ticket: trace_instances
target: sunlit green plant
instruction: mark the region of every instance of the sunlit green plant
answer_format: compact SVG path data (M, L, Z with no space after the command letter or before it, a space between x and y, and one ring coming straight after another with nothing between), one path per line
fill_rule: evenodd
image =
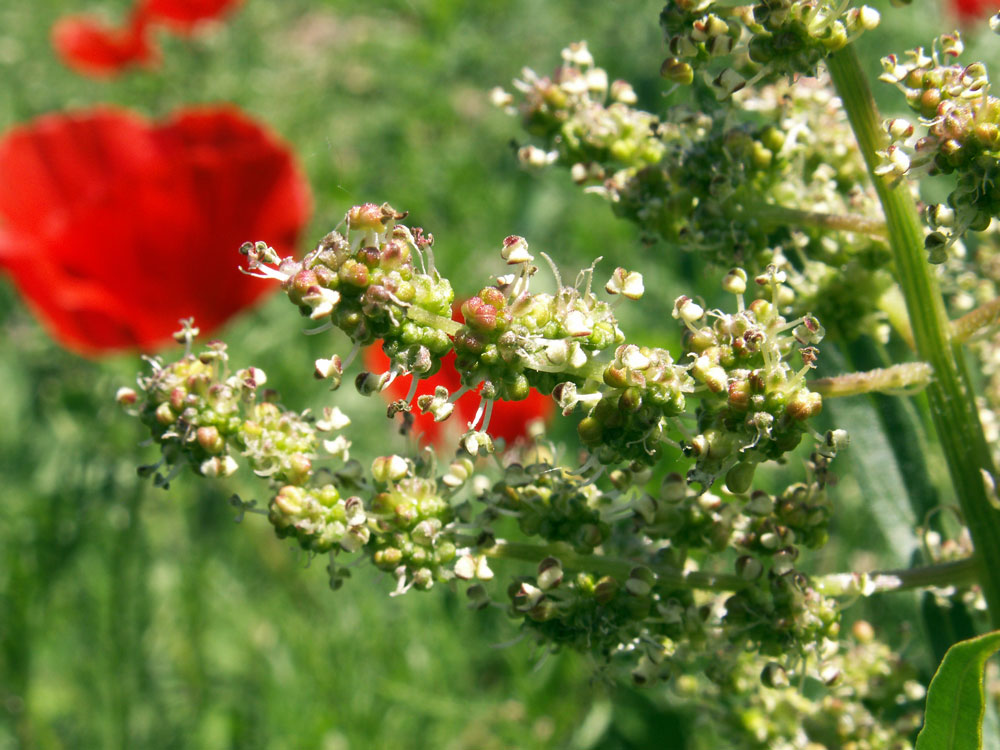
M328 554L331 586L340 589L354 559L368 559L391 577L394 594L442 585L465 588L472 609L500 605L542 648L590 651L603 669L623 665L638 684L671 683L680 698L703 704L717 731L743 748L909 748L921 721L925 684L862 620L841 632L841 603L854 597L918 588L967 587L953 599L987 611L991 627L1000 628L1000 521L988 429L996 424L997 385L985 379L978 399L966 360L972 355L989 377L997 373L995 234L1000 113L983 64L958 64L962 44L957 32L903 58L885 57L883 80L899 86L918 121L880 120L851 42L880 22L874 9L812 0L771 0L748 6L688 0L669 2L660 17L669 53L660 70L671 86L690 87L688 103L658 114L641 110L633 87L598 68L584 43L570 45L548 78L525 68L512 93L495 89L493 102L520 116L532 140L518 154L529 167L564 166L576 182L665 246L698 253L718 275L724 307L687 294L672 300L672 315L683 345L671 352L622 325L615 311L651 295L640 270L595 263L565 284L557 264L516 235L497 242L508 271L462 293L461 322L450 318L456 292L434 265L433 238L388 204L360 204L303 259L281 258L263 242L244 244L245 270L279 285L317 332L339 328L352 349L312 362L312 375L337 389L360 349L380 340L391 367L355 376L356 389L368 396L409 374L415 388L387 410L404 422L414 409L447 421L459 394L478 387L482 404L449 458L420 447L363 461L351 456L350 417L334 405L315 415L286 410L257 367L232 368L221 341L196 350L191 322L178 334L186 353L174 362L150 360L150 371L117 395L148 427L163 456L145 470L164 486L186 466L201 476L224 477L247 465L269 488L267 507L234 497L240 511L265 514L277 532L313 554ZM832 462L849 442L844 429L816 427L825 399L922 390L964 527L952 541L932 534L939 555L932 565L890 572L815 573L809 553L829 542L836 476L853 468ZM503 446L489 437L490 416L496 402L524 399L532 388L551 394L564 416L576 419L577 443L560 445L537 429L533 441ZM910 345L913 355L874 370L812 377L825 347L842 348L861 336ZM917 210L914 176L953 175L948 202ZM415 399L416 381L434 376L452 350L464 385ZM497 588L490 562L501 558L524 562L523 574ZM757 487L758 467L789 464L782 487ZM951 733L956 747L976 747L977 721ZM929 738L945 711L928 712ZM665 262L655 249L647 263Z

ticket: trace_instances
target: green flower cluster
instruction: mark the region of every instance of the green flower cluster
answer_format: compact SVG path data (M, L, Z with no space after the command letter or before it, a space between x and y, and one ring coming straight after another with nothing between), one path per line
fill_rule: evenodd
M353 207L344 218L345 233L331 232L300 262L291 257L281 259L265 243L246 243L240 251L249 258L249 272L260 277L279 280L289 299L303 315L322 324L318 330L336 327L345 332L358 347L382 338L384 351L397 366L396 371L427 375L437 371L440 356L452 347L449 337L437 324L440 318L450 320L453 291L446 279L442 279L434 267L431 246L434 238L396 223L405 216L388 205L365 204ZM338 383L346 364L338 358L317 363L317 373ZM382 387L384 382L366 387Z
M609 575L600 576L584 572L566 577L560 560L553 557L541 561L535 577L521 576L508 587L509 615L523 619L524 625L539 642L550 648L568 647L589 652L606 661L618 654L635 650L635 643L643 644L640 653L651 655L658 665L666 669L668 632L683 641L704 640L703 613L695 604L691 590L669 591L657 585L657 577L651 569L639 565L620 578ZM639 654L631 654L633 663L639 664ZM647 684L642 678L636 682Z
M557 373L584 370L595 355L624 340L609 303L598 299L591 291L593 268L584 273L586 288L563 286L558 271L553 268L559 288L557 294L529 293L530 277L537 271L525 240L515 235L505 239L501 254L508 264L520 266L521 272L500 277L496 285L483 288L460 307L465 324L455 333L456 366L464 384L471 387L483 382L482 396L486 399L520 400L526 398L531 387L550 393L559 379ZM616 273L630 284L626 296L636 300L642 293L641 276L619 269ZM609 294L618 293L612 288L613 278L608 287Z
M707 71L713 61L729 61L735 56L746 56L752 64L746 76L730 63L713 74L712 84L721 96L728 96L748 84L747 75L752 83L762 79L791 78L801 75L816 75L818 64L828 55L842 48L863 32L877 28L880 14L869 6L849 7L847 3L830 0L768 0L744 6L737 6L712 0L669 0L660 15L660 21L670 52L661 69L663 75L676 83L691 84L697 71Z
M880 234L875 197L865 185L866 173L837 100L823 81L803 80L738 91L732 99L742 116L734 118L733 108L701 107L696 113L674 106L666 120L633 107L637 98L629 85L619 80L609 85L607 72L597 67L583 42L563 50L563 64L548 78L526 69L514 84L520 99L498 89L492 93L495 103L519 114L527 131L541 140L541 146L524 146L519 153L523 163L536 167L558 164L568 168L575 182L609 202L616 214L637 224L646 233L685 250L696 250L712 262L725 267L740 263L754 276L773 264L785 273L800 313L811 309L848 336L877 331L882 324L876 303L891 284L888 248L868 235ZM846 230L831 236L829 229Z
M844 434L832 435L826 448L812 456L813 483L793 485L776 496L759 491L749 496L694 491L680 474L668 474L656 495L616 490L602 491L570 473L540 466L509 466L502 480L478 498L496 511L487 518L516 514L521 532L549 539L552 555L541 563L535 576L520 576L508 590L511 615L522 617L524 626L541 642L552 646L590 644L591 650L607 658L628 653L636 680L644 685L682 673L691 654L702 650L707 640L734 656L746 650L773 658L817 658L839 634L840 614L835 600L820 593L796 564L802 548L820 548L826 541L832 506L826 492L827 462L844 439ZM707 588L719 590L709 601L694 596L687 585L694 576L680 571L698 571ZM724 556L732 560L733 574L700 573ZM574 576L563 574L569 567L579 572Z
M539 537L547 541L565 543L580 554L591 554L610 538L611 524L618 510L610 496L600 491L594 483L582 480L564 468L542 462L525 466L515 463L505 469L502 479L476 498L487 506L489 520L508 515L516 517L519 530L527 537Z
M372 470L377 492L371 500L370 514L378 530L371 552L373 562L378 568L392 573L397 581L397 591L402 592L411 585L419 589L429 589L436 580L452 580L457 573L453 568L457 553L453 530L446 527L454 520L455 512L436 480L415 476L412 462L397 455L376 458Z
M311 461L318 447L314 430L301 416L284 410L269 400L275 395L261 388L266 382L266 374L258 368L250 367L228 374L226 346L221 342L212 342L198 355L188 353L178 361L165 366L158 360L150 360L152 373L139 379L139 386L147 397L137 408L138 417L150 430L154 441L160 446L164 462L178 470L187 464L205 476L227 476L239 468L233 454L245 456L255 473L293 484L301 483L311 472ZM136 404L136 391L126 388L119 391L117 400L126 405ZM187 328L183 334L192 339L195 331ZM166 483L172 476L160 476L159 483Z
M812 665L789 669L773 661L761 669L759 661L746 653L729 662L727 669L709 671L714 681L690 668L674 682L678 695L699 707L699 734L708 738L700 747L732 746L757 750L818 750L822 748L841 748L855 750L911 750L911 738L920 725L924 687L917 679L916 670L877 638L871 625L862 620L855 622L850 635L838 644L830 642L822 658Z
M482 406L450 465L439 467L433 451L377 457L368 471L349 458L348 417L332 406L316 416L287 411L262 387L267 377L256 367L230 374L225 346L212 342L199 354L190 353L193 328L181 333L189 352L171 365L152 360L152 372L118 396L148 425L167 465L215 476L236 472L241 460L269 483L268 518L279 537L293 539L307 552L330 554L331 584L339 586L348 569L333 563L338 554L361 554L395 579L395 593L466 581L475 607L489 602L490 560L513 548L498 535L512 523L531 544L537 575L518 577L509 589L509 609L547 647L571 646L611 659L627 654L638 680L648 683L672 674L710 638L736 651L813 653L838 627L837 610L794 565L800 546L818 546L827 538L826 463L846 439L840 432L821 439L810 465L814 483L791 488L776 497L750 491L754 470L760 462L782 459L798 445L823 402L805 383L824 330L811 314L788 320L783 313L790 298L783 273L772 266L750 283L766 296L747 302L748 276L741 268L731 270L722 286L735 297L736 313L707 309L686 295L675 300L674 317L685 330L683 355L628 342L614 314L617 303L643 297L642 275L616 267L598 299L591 266L568 287L546 255L558 287L554 293L533 293L529 287L538 269L523 237L506 238L499 255L515 271L497 278L461 305L462 322L445 317L453 295L448 280L412 261L431 257L430 238L399 223L401 213L368 203L347 212L347 234L331 233L304 260L279 259L266 244L244 245L252 273L280 281L290 300L311 319L346 331L356 347L383 336L393 362L386 373L362 373L357 382L362 392L373 392L401 373L429 374L453 347L465 390L481 386ZM556 462L557 450L537 444L502 455L499 479L479 475L478 457L495 451L487 430L494 401L521 398L529 385L550 390L566 415L581 407L578 435L590 454L579 467ZM446 420L456 395L442 388L417 400L415 407ZM657 466L669 462L687 474L670 473L656 498L643 490ZM345 365L336 357L315 363L316 374L339 382ZM413 394L392 406L390 414L412 408ZM701 584L714 593L709 605L692 590ZM686 571L706 570L692 584ZM729 491L712 492L722 476Z
M925 217L932 230L925 239L931 262L940 263L947 258L949 248L967 231L983 231L1000 212L1000 198L995 187L1000 176L1000 100L989 94L990 82L985 65L979 62L963 65L956 61L964 49L959 33L938 37L927 56L922 48L908 51L903 61L892 54L882 59L884 71L880 80L896 85L903 93L910 108L919 116L922 135L917 135L913 124L900 118L887 121L888 144L880 153L884 161L876 172L892 178L925 174L955 174L957 184L944 203L927 206Z
M812 345L821 341L825 331L811 314L788 322L778 311L783 274L772 267L755 281L771 290L772 302L760 297L744 308L747 275L741 268L732 270L723 285L736 295L739 312L708 311L686 295L675 300L674 316L686 326L685 347L690 363L676 364L667 350L621 345L602 373L602 382L579 385L567 380L553 392L565 415L582 405L588 413L577 430L597 461L606 465L631 461L654 465L662 457L664 444L673 444L695 461L687 479L708 489L724 473L729 489L739 494L749 489L757 463L777 459L800 444L808 420L822 411L822 398L807 388L804 375L815 366L817 351ZM691 434L680 418L691 396L698 398L697 433ZM798 350L803 364L796 370L787 361L794 350ZM669 433L679 434L679 441L669 437Z
M799 444L808 420L821 411L822 399L805 385L805 375L814 364L823 329L811 313L789 321L779 312L795 299L784 272L771 266L754 281L771 296L744 304L748 275L740 268L728 274L723 286L737 297L737 314L709 311L685 296L676 301L674 315L686 329L685 362L676 361L667 350L627 344L614 314L615 299L640 300L644 290L641 275L618 267L604 287L611 301L600 300L593 291L593 267L580 273L574 286L566 285L547 256L558 286L556 294L530 292L531 281L538 269L523 237L506 237L499 255L515 272L500 277L461 305L462 324L445 317L441 305L452 296L450 283L436 274L422 274L413 269L406 238L422 235L394 222L403 217L386 206L369 205L352 208L344 221L357 228L366 211L383 221L355 244L372 260L370 277L380 282L349 298L339 281L321 289L306 286L325 274L338 280L345 268L363 269L350 254L333 252L332 245L348 247L348 239L332 234L300 263L276 258L268 246L244 246L252 256L251 268L261 276L280 279L292 302L309 311L308 301L328 296L322 314L361 343L377 332L394 362L387 373L362 373L356 381L363 394L380 389L402 372L422 376L437 371L442 356L453 346L463 386L458 393L441 392L393 404L392 413L418 408L442 421L450 416L454 399L464 390L480 386L481 408L467 435L466 448L472 455L490 447L486 434L494 401L523 399L531 387L553 394L566 416L581 405L587 413L577 427L582 441L591 451L594 465L655 465L671 445L695 462L688 478L708 488L723 473L737 493L747 490L758 462L779 459ZM344 365L336 358L316 362L317 375L339 378ZM368 304L372 289L391 289L381 305ZM699 428L693 435L683 424L693 415ZM793 368L788 359L798 350L803 364ZM694 415L686 414L692 397L700 404ZM389 271L383 264L387 257L394 259ZM428 294L413 296L418 287Z

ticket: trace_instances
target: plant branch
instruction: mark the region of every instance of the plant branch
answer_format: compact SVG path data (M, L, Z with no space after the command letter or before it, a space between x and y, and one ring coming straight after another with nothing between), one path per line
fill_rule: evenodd
M452 337L456 335L462 327L462 323L443 316L437 315L414 305L406 309L406 316L417 323L434 327Z
M914 568L866 573L838 573L812 577L812 583L817 590L829 596L852 596L910 590L919 588L969 585L977 581L979 571L977 558L964 559ZM598 555L577 554L569 544L561 542L541 544L497 540L493 546L482 551L487 557L522 561L536 564L549 557L557 558L564 569L609 575L621 581L626 580L634 568L643 565L635 561ZM656 575L659 582L670 587L727 592L746 588L750 583L736 575L695 571L682 571L667 565L647 565Z
M761 223L768 226L799 225L829 230L852 232L879 239L885 239L887 235L885 220L856 215L841 215L820 213L771 204L761 204L748 207L747 212L751 214Z
M599 555L578 554L567 543L557 542L546 544L523 543L498 540L493 546L482 551L488 557L538 563L548 557L556 557L565 569L589 572L602 575L609 575L621 581L628 579L632 570L643 565L639 562ZM698 571L682 571L670 566L660 565L645 565L657 575L658 581L671 587L720 591L732 591L744 588L748 585L746 581L734 574L720 574Z
M881 160L877 152L883 144L884 136L869 87L852 44L828 57L828 66L836 89L842 101L883 208L898 281L904 295L919 357L931 365L935 377L927 389L933 422L948 465L952 482L975 546L981 583L994 627L1000 627L1000 512L990 504L984 484L984 474L993 475L992 461L974 404L973 393L960 351L951 344L951 329L936 282L930 271L923 244L923 231L909 187L899 182L893 184L874 173Z
M814 587L823 594L830 596L869 596L880 593L886 593L933 587L943 587L969 585L977 582L979 573L979 563L976 558L970 557L916 568L867 573L842 573L819 576L812 579Z
M879 392L887 393L916 392L927 386L931 379L932 374L930 366L924 362L914 362L895 365L890 367L821 378L809 381L809 389L818 393L825 398L844 397Z
M951 327L952 342L956 344L964 343L987 328L995 324L1000 318L1000 298L995 298L952 322Z

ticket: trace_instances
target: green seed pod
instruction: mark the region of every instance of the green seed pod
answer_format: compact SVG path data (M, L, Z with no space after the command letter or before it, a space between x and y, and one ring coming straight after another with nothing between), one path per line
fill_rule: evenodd
M602 605L610 603L616 596L621 586L616 579L610 576L602 576L596 583L593 590L595 600Z
M664 59L660 69L660 75L670 82L682 85L689 85L693 83L694 73L693 67L689 64L674 57Z
M774 662L770 662L763 668L760 679L763 686L770 688L783 688L788 687L790 683L786 671L781 665Z
M756 467L756 463L749 461L741 461L731 468L726 474L725 481L727 489L734 494L742 494L748 491L752 483Z

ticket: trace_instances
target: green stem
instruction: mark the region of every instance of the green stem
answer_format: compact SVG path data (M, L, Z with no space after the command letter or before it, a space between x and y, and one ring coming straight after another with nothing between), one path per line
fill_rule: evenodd
M984 482L984 474L993 475L992 459L979 422L967 373L951 340L951 325L946 315L942 298L925 256L922 227L908 186L901 183L892 184L873 172L880 162L877 152L883 143L880 121L868 84L853 46L849 45L828 57L828 65L834 84L843 104L883 208L898 282L904 295L919 357L931 365L935 376L927 391L937 435L943 449L955 491L973 540L979 562L979 580L989 607L994 627L1000 627L1000 512L990 504Z
M545 544L522 543L497 540L493 546L482 551L487 557L537 563L548 557L556 557L565 569L590 572L600 575L609 575L621 581L626 580L635 567L647 567L656 574L659 582L671 587L721 591L732 591L747 587L747 582L734 574L718 574L699 571L685 572L666 565L644 565L639 562L599 555L578 554L567 544L560 542Z
M460 322L430 312L415 305L412 305L406 309L406 316L415 322L423 325L432 326L452 337L456 335L463 326Z
M887 235L886 223L880 219L854 215L840 215L820 213L771 204L752 205L746 211L762 224L769 226L774 225L791 225L808 226L827 230L853 232L875 238L884 239Z
M915 568L868 573L843 573L826 575L813 578L814 587L823 594L830 596L870 596L876 594L902 591L932 587L945 587L969 585L978 581L979 573L979 561L975 558L964 558L959 560Z
M977 581L979 573L979 561L975 558L963 559L914 568L867 573L839 573L813 577L812 581L817 590L831 596L868 596L873 594L924 588L968 585ZM557 558L564 569L609 575L621 581L626 580L633 569L640 566L638 562L601 555L577 554L568 544L557 542L545 544L523 543L497 540L493 546L482 551L487 557L537 563L549 557ZM656 574L659 582L669 587L727 592L746 588L750 583L736 575L694 571L685 572L667 565L645 565Z
M975 309L958 319L952 322L952 340L954 344L964 343L974 336L982 334L987 329L997 323L1000 318L1000 298L996 298Z
M844 397L878 392L887 393L906 391L915 392L927 386L931 378L931 369L925 362L911 362L860 372L854 372L836 376L820 378L809 381L809 389L818 393L825 398Z

